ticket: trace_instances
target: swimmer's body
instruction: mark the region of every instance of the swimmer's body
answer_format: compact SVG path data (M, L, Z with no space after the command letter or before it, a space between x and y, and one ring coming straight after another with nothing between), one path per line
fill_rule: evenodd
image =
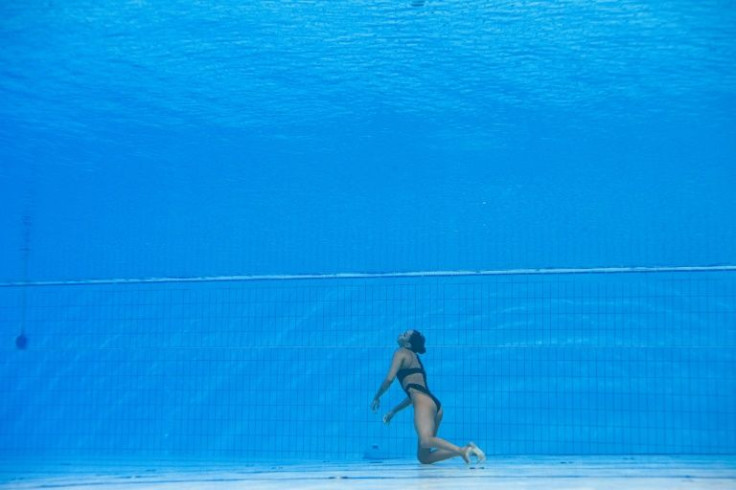
M388 389L397 376L407 395L405 399L382 418L387 425L394 415L410 405L414 406L414 424L419 439L417 457L422 464L429 464L455 457L462 457L466 463L470 463L471 456L475 456L479 463L485 461L485 453L472 442L460 447L438 437L437 433L443 416L443 411L440 401L429 391L426 381L426 374L418 354L426 352L424 335L415 330L408 330L398 337L399 349L395 352L387 375L377 392L371 404L371 408L375 413L380 405L380 398Z

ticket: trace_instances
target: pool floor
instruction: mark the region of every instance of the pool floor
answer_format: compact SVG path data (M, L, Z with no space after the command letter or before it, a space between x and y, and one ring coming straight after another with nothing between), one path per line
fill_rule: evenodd
M27 489L237 489L402 489L411 488L434 489L626 489L736 489L736 456L673 457L638 456L622 457L492 457L482 465L466 466L460 462L452 461L426 466L411 460L393 460L382 462L282 462L277 464L264 462L214 463L170 460L138 462L104 461L84 462L62 461L40 463L18 462L0 462L0 488Z

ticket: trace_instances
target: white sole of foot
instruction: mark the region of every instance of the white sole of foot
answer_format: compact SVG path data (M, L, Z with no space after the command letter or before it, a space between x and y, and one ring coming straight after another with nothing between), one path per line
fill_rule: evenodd
M470 448L470 452L475 455L478 461L476 462L481 463L485 462L486 458L485 454L475 443L471 442L469 444Z

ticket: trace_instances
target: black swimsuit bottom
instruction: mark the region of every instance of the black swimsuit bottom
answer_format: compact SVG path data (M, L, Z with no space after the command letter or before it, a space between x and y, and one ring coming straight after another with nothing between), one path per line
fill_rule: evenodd
M409 389L415 389L420 392L429 396L435 403L437 408L438 413L441 408L441 402L425 387L421 385L413 383L410 383L404 388L408 396L410 396Z
M403 387L403 388L409 397L411 396L409 390L413 388L422 393L430 397L434 402L437 408L437 413L441 408L441 402L429 391L427 387L416 383L410 383ZM419 356L415 354L420 367L416 368L407 368L398 371L397 376L402 384L405 377L411 374L422 374L426 386L426 373L420 360Z

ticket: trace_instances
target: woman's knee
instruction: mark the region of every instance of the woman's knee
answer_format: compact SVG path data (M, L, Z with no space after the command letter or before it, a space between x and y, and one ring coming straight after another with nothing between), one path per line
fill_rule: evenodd
M428 449L420 448L417 453L417 458L420 463L425 464L429 464L432 462L430 458L431 451Z

